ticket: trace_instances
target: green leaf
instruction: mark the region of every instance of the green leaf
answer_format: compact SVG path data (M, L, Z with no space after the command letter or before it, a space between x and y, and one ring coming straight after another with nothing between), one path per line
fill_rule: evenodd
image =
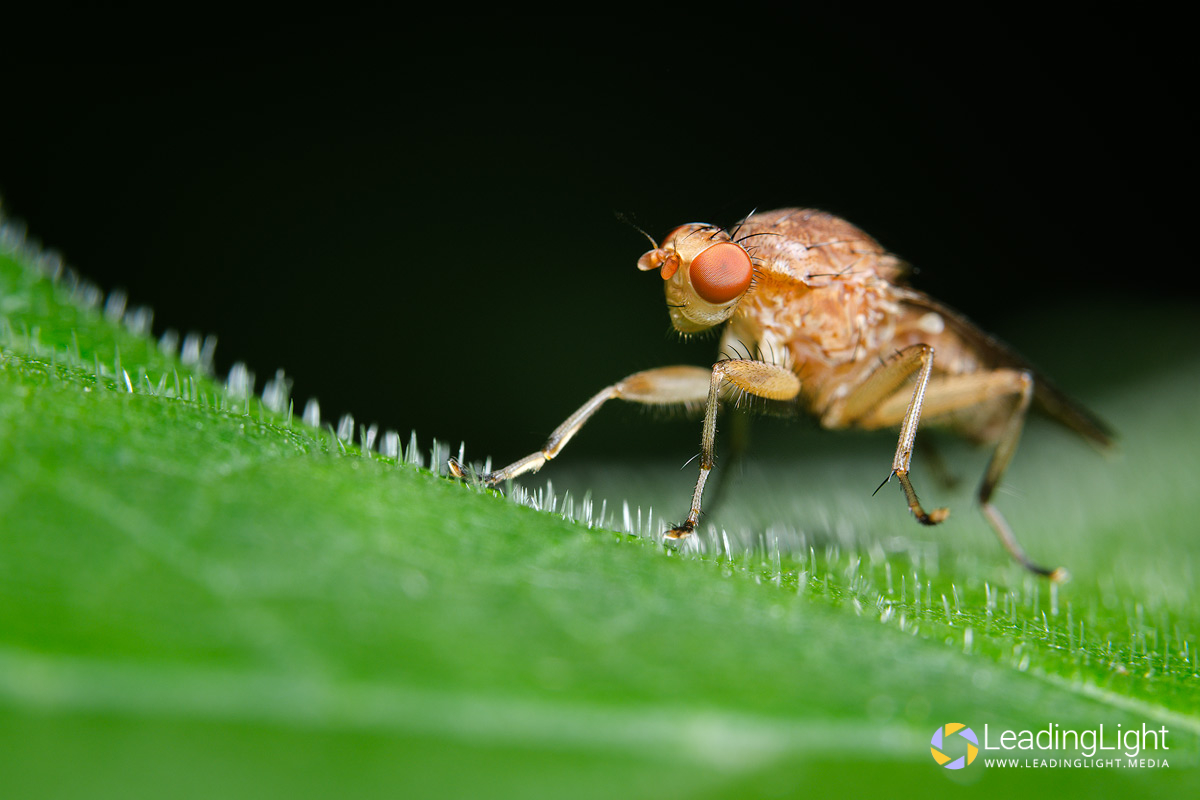
M1047 425L1031 424L999 502L1038 559L1069 566L1075 580L1056 588L1012 566L972 507L969 489L986 456L951 446L947 461L971 465L953 493L917 471L923 494L955 509L949 523L925 530L909 519L895 486L869 496L891 459L887 438L815 436L764 423L771 446L733 475L703 537L679 551L657 543L661 520L683 510L694 474L676 464L557 464L507 498L441 478L447 448L370 448L362 425L311 426L288 414L285 377L276 375L265 402L244 367L217 381L201 338L151 340L147 314L97 290L30 246L7 223L0 231L0 769L8 796L66 797L399 796L575 797L806 796L835 788L866 797L959 782L994 794L1035 782L1041 791L1096 786L1113 793L1196 786L1200 747L1200 679L1197 675L1196 540L1200 365L1195 352L1123 375L1115 366L1091 399L1123 436L1119 454L1104 458ZM962 721L979 733L1029 729L1168 728L1169 748L1140 754L1170 763L1164 768L1067 768L938 768L928 750L935 729ZM1133 326L1146 340L1190 329L1186 313L1159 308ZM1046 328L1068 342L1078 325Z

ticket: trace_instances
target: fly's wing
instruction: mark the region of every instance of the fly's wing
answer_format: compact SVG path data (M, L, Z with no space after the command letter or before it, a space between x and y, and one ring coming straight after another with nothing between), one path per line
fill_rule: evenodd
M920 292L906 288L898 288L898 295L907 306L934 312L943 318L947 326L978 353L983 360L993 366L1028 370L1034 374L1034 403L1041 412L1085 438L1106 447L1113 443L1114 433L1108 425L1068 396L1006 344L981 330L962 314Z

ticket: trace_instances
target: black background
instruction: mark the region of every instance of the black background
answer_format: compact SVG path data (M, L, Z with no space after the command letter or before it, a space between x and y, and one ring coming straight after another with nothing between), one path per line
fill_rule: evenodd
M103 288L122 287L156 312L154 328L218 334L218 369L243 359L262 381L281 366L294 378L298 406L315 394L325 412L446 439L509 459L527 452L576 405L601 386L639 368L712 359L714 342L679 344L670 334L659 281L633 269L647 242L618 212L656 236L687 220L732 223L753 209L808 204L846 216L919 268L915 284L1018 342L1020 320L1059 309L1194 302L1195 92L1170 20L1081 17L1056 22L1022 17L911 19L861 11L671 19L359 18L218 26L186 42L160 32L117 45L101 37L67 41L45 30L31 32L29 54L12 55L0 147L0 191L6 211ZM615 452L642 438L646 428L622 411L581 438L580 449ZM1121 329L1118 318L1080 356L1115 374L1101 346Z

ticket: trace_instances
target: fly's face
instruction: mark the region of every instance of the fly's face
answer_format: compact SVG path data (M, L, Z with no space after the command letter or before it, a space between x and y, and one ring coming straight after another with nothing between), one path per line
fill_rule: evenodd
M751 286L754 273L753 261L745 248L731 240L729 234L721 228L701 223L691 223L675 229L664 240L661 246L644 254L638 261L638 268L643 271L658 270L664 282L667 303L674 328L682 333L695 333L722 323L732 315L738 303Z

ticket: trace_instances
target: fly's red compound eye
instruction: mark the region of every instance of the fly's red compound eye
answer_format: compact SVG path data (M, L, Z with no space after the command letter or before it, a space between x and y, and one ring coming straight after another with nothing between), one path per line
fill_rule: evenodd
M747 290L753 277L753 269L750 257L740 245L731 242L717 243L692 259L689 273L692 285L701 298L710 303L720 305L735 299Z

